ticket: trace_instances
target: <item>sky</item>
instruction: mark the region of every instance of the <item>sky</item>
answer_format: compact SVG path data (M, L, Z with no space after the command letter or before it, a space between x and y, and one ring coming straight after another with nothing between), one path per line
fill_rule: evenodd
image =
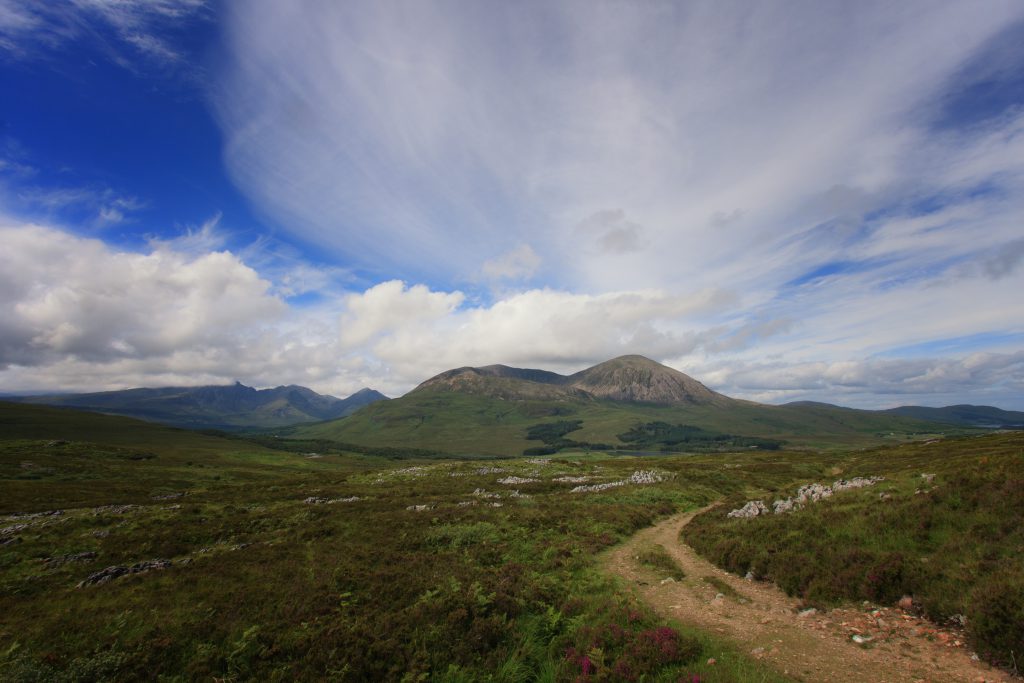
M342 397L368 386L395 397L446 368L497 363L569 373L622 354L642 354L671 366L728 395L771 403L813 399L862 408L970 403L1024 410L1024 6L1019 0L785 1L573 2L178 0L0 0L0 393L64 392L241 382L258 387L297 384Z

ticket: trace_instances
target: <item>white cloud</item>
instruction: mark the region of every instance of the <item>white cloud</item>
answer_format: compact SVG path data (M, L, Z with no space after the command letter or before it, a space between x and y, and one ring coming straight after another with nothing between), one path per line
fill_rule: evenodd
M50 2L29 3L7 0L0 0L0 49L19 59L32 58L43 52L61 47L74 40L85 38L97 41L115 63L133 70L138 56L160 67L176 67L184 56L159 34L169 27L180 27L207 15L207 0L57 0ZM113 30L121 44L107 43L95 29L96 25ZM131 46L131 50L124 50L123 45Z
M575 3L509 5L496 12L439 4L313 3L300 6L271 2L238 2L229 13L230 58L217 99L229 167L242 190L295 234L364 265L418 279L464 281L501 245L530 244L546 263L560 263L558 284L583 291L611 291L641 287L714 286L726 280L744 290L766 279L777 287L814 263L842 255L857 220L906 197L954 189L998 176L1014 190L1021 156L1008 144L1012 121L999 130L935 134L926 120L963 64L1024 12L1019 2L991 2L984 13L962 3L860 3L855 13L827 1L797 10L786 4L689 3L684 10L655 4ZM578 225L582 217L603 215L611 205L618 219L580 249ZM862 198L855 205L814 202L836 186ZM816 233L813 246L804 239L811 227L839 217L848 229Z

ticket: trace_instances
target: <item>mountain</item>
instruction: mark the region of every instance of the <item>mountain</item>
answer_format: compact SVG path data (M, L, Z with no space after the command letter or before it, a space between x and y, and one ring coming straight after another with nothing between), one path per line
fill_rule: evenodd
M597 397L618 401L651 403L667 405L686 404L728 406L733 400L712 390L685 374L639 355L627 355L605 362L579 372L566 378L568 385Z
M94 393L23 397L8 399L20 402L74 408L133 417L180 427L231 430L249 428L272 428L295 424L342 418L367 405L388 398L373 389L363 389L345 399L320 394L302 386L291 385L261 390L236 383L220 386L144 388Z
M938 408L918 406L902 406L882 411L889 414L943 423L986 428L1011 427L1024 427L1024 412L1018 411L1008 411L990 406L979 406L962 404Z
M641 356L623 356L567 376L542 370L514 368L502 365L456 368L431 377L403 397L371 405L349 418L296 426L281 435L289 437L334 440L363 446L420 448L456 454L515 455L543 446L583 443L629 448L636 434L700 434L705 443L740 444L756 438L784 441L794 447L870 446L910 435L951 431L951 427L895 415L829 406L770 406L723 396L682 373ZM680 425L698 430L671 428Z
M711 390L687 375L639 355L628 355L607 361L569 376L543 370L514 368L502 365L494 365L477 368L463 367L441 373L420 384L413 392L440 390L458 391L508 399L608 399L616 401L662 404L726 405L733 400Z

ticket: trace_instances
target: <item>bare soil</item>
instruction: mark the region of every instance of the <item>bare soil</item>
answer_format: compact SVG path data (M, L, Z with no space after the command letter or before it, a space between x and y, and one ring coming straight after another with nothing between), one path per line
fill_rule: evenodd
M680 539L680 529L702 510L676 515L636 534L602 559L607 570L622 577L650 605L663 616L704 629L732 641L796 681L903 683L960 681L976 683L1021 681L972 657L961 630L941 627L897 608L886 608L867 604L818 612L802 612L800 603L770 583L744 580L720 569L705 560ZM637 562L638 549L651 544L662 544L686 575L680 582L664 578Z

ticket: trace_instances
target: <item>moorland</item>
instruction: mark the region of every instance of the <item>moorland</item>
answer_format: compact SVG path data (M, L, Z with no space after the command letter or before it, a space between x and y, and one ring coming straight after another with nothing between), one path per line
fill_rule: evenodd
M602 557L638 532L677 513L704 509L675 537L721 568L757 584L775 585L798 600L800 609L899 609L957 634L963 659L973 654L1010 676L1024 648L1024 432L968 427L821 405L763 406L714 395L632 358L572 380L500 370L460 369L399 399L376 402L345 418L258 433L195 432L123 417L18 403L0 405L0 681L166 680L711 681L817 680L811 672L783 668L742 642L651 604L636 589L651 582L687 581L668 548L649 547L634 556L642 578L631 584L607 572ZM860 478L872 481L774 515L728 516L752 501L791 500L798 488ZM860 645L910 656L881 639Z

